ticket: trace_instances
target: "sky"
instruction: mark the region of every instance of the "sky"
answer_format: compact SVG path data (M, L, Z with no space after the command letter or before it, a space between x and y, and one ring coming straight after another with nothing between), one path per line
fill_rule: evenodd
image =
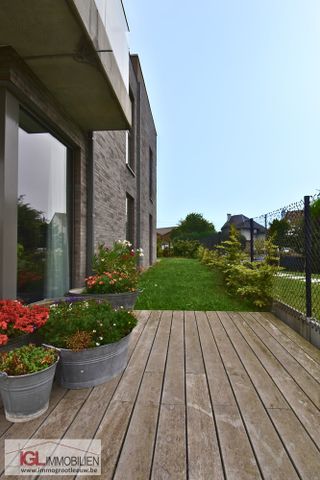
M131 53L139 54L158 135L157 167L158 209L157 227L174 226L190 212L200 212L220 230L228 213L253 217L275 210L320 191L320 0L204 0L200 1L164 0L158 2L147 0L123 0L130 28L129 41Z

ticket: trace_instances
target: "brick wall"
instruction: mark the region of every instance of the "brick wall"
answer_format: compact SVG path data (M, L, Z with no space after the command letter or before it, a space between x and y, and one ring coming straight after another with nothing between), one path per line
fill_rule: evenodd
M139 88L139 104L137 124L138 131L137 138L137 147L139 159L139 196L138 207L140 211L139 225L140 235L140 246L144 249L143 268L148 266L156 261L156 216L157 188L156 184L157 158L157 145L156 147L157 136L150 105L138 56L132 54L130 69L130 84L134 83L133 78L134 76ZM152 199L150 198L149 183L149 160L150 148L152 152L153 162L152 195ZM150 259L150 230L149 219L151 214L152 220L152 237L151 246L152 254Z
M94 245L95 249L99 243L104 243L108 246L112 245L114 241L126 239L126 196L127 192L134 200L134 231L135 247L143 248L144 256L141 260L141 266L146 267L155 262L156 258L156 133L148 98L138 58L134 55L130 64L130 91L135 105L132 130L134 150L134 165L133 170L126 165L126 132L95 132L93 138L94 186L93 203ZM152 201L149 192L149 154L151 148L154 162L152 183L153 187ZM150 229L149 220L152 215L152 257L150 260Z

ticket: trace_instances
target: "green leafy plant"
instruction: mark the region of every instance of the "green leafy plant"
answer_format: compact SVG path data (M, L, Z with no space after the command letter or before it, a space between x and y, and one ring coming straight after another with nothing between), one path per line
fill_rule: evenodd
M199 241L193 240L184 240L178 239L173 241L173 252L174 256L190 258L196 258L198 249L200 245Z
M108 248L104 245L100 244L96 253L93 258L93 270L94 274L86 278L86 293L117 293L135 291L138 285L139 273L137 266L137 259L143 255L142 249L133 249L129 241L119 241L114 243L113 248Z
M317 198L317 199L313 201L310 207L312 217L315 219L320 219L320 198Z
M220 269L223 273L226 285L229 292L251 302L256 306L260 308L269 307L272 298L273 284L275 274L281 269L278 266L279 261L277 248L274 244L271 236L261 247L265 253L265 257L264 261L258 262L250 262L242 249L239 233L233 225L230 227L230 234L229 239L223 242L213 251L201 250L201 262L211 267Z
M7 352L0 353L0 371L6 373L11 376L18 376L38 372L54 364L58 358L58 354L56 350L30 344Z
M63 348L70 348L73 350L80 350L84 348L90 348L119 341L122 338L129 334L138 322L133 314L123 309L113 310L109 304L104 302L100 303L94 300L69 303L65 302L51 305L49 318L46 324L39 332L45 343Z

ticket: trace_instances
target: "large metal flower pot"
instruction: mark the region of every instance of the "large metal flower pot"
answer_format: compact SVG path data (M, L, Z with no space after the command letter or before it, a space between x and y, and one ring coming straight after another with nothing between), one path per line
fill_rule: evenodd
M48 409L49 401L49 397L51 392L53 380L58 360L52 365L45 369L35 373L17 376L10 376L3 372L0 372L0 388L5 412L6 420L13 422L24 422L32 420L42 415Z
M79 298L80 300L93 299L110 303L114 309L123 307L124 309L131 310L133 309L137 298L140 293L139 289L133 292L125 292L121 293L105 294L83 293L84 289L80 288L81 289L70 289L69 294L73 297Z
M60 357L60 361L57 370L57 379L63 387L71 389L79 389L91 387L105 382L111 379L123 371L127 365L128 349L130 334L117 342L110 344L104 345L89 349L85 349L78 352L63 348L59 349Z
M26 345L30 343L37 344L40 342L36 333L31 333L29 334L25 333L27 334L16 335L18 336L9 339L6 345L1 345L0 348L0 353L3 352L7 352L20 347Z

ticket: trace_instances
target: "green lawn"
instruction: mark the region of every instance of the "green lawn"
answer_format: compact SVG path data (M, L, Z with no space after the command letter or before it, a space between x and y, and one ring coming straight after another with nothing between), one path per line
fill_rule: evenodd
M296 279L290 278L291 272L285 272L288 274L288 278L284 277L276 277L274 284L274 298L275 298L291 306L301 312L306 313L306 285L304 281ZM320 283L312 283L312 299L313 309L312 315L320 320ZM317 278L314 275L313 278Z
M143 291L136 304L135 309L142 310L190 310L243 311L251 311L258 310L252 304L238 299L231 296L226 292L220 272L212 270L201 264L198 260L181 258L163 258L147 271L142 274L139 287Z

